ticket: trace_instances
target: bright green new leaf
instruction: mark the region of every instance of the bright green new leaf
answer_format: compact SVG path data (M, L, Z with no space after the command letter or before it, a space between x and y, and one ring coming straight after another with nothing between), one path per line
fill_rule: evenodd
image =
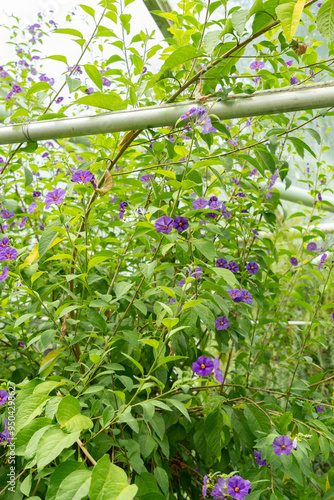
M300 22L301 15L305 4L305 0L297 0L297 2L293 2L285 3L276 7L276 13L278 18L281 22L283 32L290 44L295 35Z

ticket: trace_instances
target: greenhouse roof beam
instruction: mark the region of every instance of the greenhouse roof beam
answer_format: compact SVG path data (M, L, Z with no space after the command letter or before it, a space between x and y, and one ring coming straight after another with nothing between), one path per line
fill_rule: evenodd
M0 128L0 144L7 144L82 136L161 127L174 125L181 115L187 113L192 106L203 106L201 102L193 100L184 102L173 103L112 112L79 117L37 121L22 124L7 126ZM210 108L210 112L222 120L245 117L268 115L287 112L334 107L334 81L318 84L311 84L298 87L294 86L281 89L255 92L250 95L241 94L229 97L225 101L215 102L209 99L206 104Z
M159 10L165 13L169 13L173 11L169 4L168 0L143 0L147 8L158 27L165 38L169 38L173 35L167 30L174 24L171 20L160 16L153 12Z

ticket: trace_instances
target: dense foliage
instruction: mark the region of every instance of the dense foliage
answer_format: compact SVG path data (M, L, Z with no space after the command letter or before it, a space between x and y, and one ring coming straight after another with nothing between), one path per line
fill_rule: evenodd
M128 109L175 101L187 101L187 111L170 127L28 143L0 148L2 166L0 262L1 319L0 442L1 451L0 492L4 499L91 500L142 500L214 498L256 499L329 499L334 497L334 446L331 345L333 300L331 241L318 225L327 210L334 209L329 197L334 169L327 161L325 138L330 110L308 111L220 121L211 108L235 94L315 83L331 75L333 60L333 2L258 0L247 10L218 1L206 4L198 0L181 2L176 11L155 14L170 21L170 37L160 45L155 42L155 33L131 32L131 2L101 1L100 13L82 4L82 14L95 23L88 41L74 27L80 11L70 14L61 28L43 12L32 26L22 28L17 18L5 24L17 55L0 70L4 125L84 114ZM80 60L72 61L69 53L47 56L64 67L64 84L58 92L53 76L43 73L43 39L63 35L82 47ZM290 187L298 175L315 202L308 208L283 205L278 192Z

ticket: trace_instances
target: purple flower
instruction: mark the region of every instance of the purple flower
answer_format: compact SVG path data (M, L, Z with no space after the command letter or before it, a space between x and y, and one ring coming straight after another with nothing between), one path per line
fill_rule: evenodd
M3 238L0 242L0 250L5 249L8 247L9 239L7 238Z
M292 67L293 61L294 60L289 60L286 62L286 66L290 67L291 65Z
M176 230L180 232L185 230L189 227L189 223L187 218L179 216L176 216L173 222L173 226Z
M191 108L187 113L180 116L181 119L185 119L188 118L196 113L196 109L198 108Z
M171 232L173 225L173 220L171 217L165 216L161 216L163 217L158 218L155 223L155 228L157 232L162 233L167 233L167 234Z
M58 205L60 205L64 199L66 195L66 191L63 189L59 188L55 188L45 196L45 200L44 200L46 204L45 209L48 209L51 205L51 204L55 203Z
M246 122L246 126L250 126L251 125L252 117L249 117Z
M22 92L22 90L20 86L16 84L14 84L12 88L13 93L18 93Z
M317 246L315 242L312 242L308 244L307 247L307 251L312 252L316 251L317 250Z
M155 177L153 176L155 175L150 174L146 174L142 176L141 176L139 180L142 182L150 182L150 179Z
M108 78L104 77L102 77L102 82L104 86L110 87L111 83L111 82Z
M232 178L232 179L236 186L237 185L238 187L242 187L236 178Z
M87 88L86 87L85 92L87 95L91 95L94 91L94 89L90 87L91 88Z
M208 357L202 356L200 356L197 360L197 361L192 364L192 370L196 375L203 376L209 376L213 370L214 368L214 364L212 359Z
M259 83L261 80L261 76L258 76L253 78L254 83Z
M298 83L299 81L300 80L296 77L294 76L290 78L290 84L293 85Z
M319 404L315 402L314 405L315 406L318 413L321 413L325 411L324 407L323 405L319 405ZM316 400L314 398L310 398L314 401Z
M210 209L217 210L221 209L222 205L222 202L218 200L216 201L214 201L210 202L209 207Z
M223 375L221 370L220 369L220 362L218 357L216 357L213 362L214 364L214 374L215 378L219 383L223 383L224 381Z
M202 127L202 134L207 134L211 132L214 133L216 133L216 128L212 126L211 120L209 116L206 116L199 125Z
M220 258L216 260L216 262L215 266L218 267L227 269L228 268L228 264L226 259L222 258Z
M247 271L251 274L257 274L259 270L259 267L257 263L253 262L248 262L246 266Z
M1 214L3 219L9 219L13 217L14 216L14 212L10 212L7 210L2 210Z
M296 257L291 257L290 262L293 266L297 266L298 265L298 261Z
M219 478L211 494L212 497L216 500L227 498L227 497L224 495L228 493L228 482L223 478Z
M62 97L58 97L56 101L57 105L58 104L62 102L64 98Z
M228 318L225 316L219 316L215 321L215 328L218 330L226 330L229 326L230 322Z
M27 211L29 214L33 214L33 213L37 207L37 203L36 202L32 202L28 208Z
M238 267L237 263L233 262L231 262L228 264L228 268L231 272L236 273L239 271L239 267Z
M18 343L18 347L24 349L25 347L25 343L21 341L19 342Z
M228 289L227 292L232 300L236 303L244 301L243 300L243 294L241 290L235 289Z
M13 248L7 247L7 248L0 250L0 261L5 262L3 261L10 260L15 260L15 259L17 256L17 250Z
M77 170L72 176L72 181L75 182L83 182L81 183L91 182L94 177L94 176L89 170L85 171L81 170Z
M208 477L206 474L203 478L203 482L202 491L203 498L206 498L207 488L207 481Z
M321 8L320 7L324 4L320 3L317 3L317 7Z
M186 279L181 279L178 284L177 286L182 288L184 285L186 281L184 280Z
M12 437L9 431L8 430L8 420L9 419L5 418L5 428L3 432L1 433L0 434L0 442L2 442L4 438L5 439L9 445L11 443Z
M41 196L41 191L34 191L32 196L36 198Z
M207 200L203 198L199 198L193 202L193 208L196 209L204 208L208 205L208 201Z
M50 349L46 349L44 352L44 357L46 357L49 353L53 351L53 349L49 348Z
M250 172L249 176L251 176L256 175L258 171L256 170L258 169L254 169L254 170Z
M18 223L19 228L23 228L25 225L28 217L26 215L25 218L24 216L19 224Z
M262 462L261 457L262 453L263 452L254 450L255 460L257 465L267 466L267 464L266 460L263 460Z
M258 238L259 233L254 229L253 228L252 232L255 236L252 238Z
M249 480L245 480L241 477L236 475L230 478L228 482L228 494L234 499L238 500L242 500L247 497L251 490L251 484Z
M8 276L9 270L9 266L4 266L2 269L0 276L0 283L6 280Z
M289 455L291 454L293 442L289 437L285 436L279 436L274 439L273 444L274 453L278 456L282 455L283 454Z
M147 72L147 68L145 65L143 68L142 74L145 74Z
M248 304L251 304L253 301L252 295L245 289L243 289L241 290L242 294L242 301Z
M214 202L217 202L218 200L219 199L215 196L211 196L213 197L210 197L209 201L209 205ZM196 197L195 193L194 196L195 197Z
M322 201L322 197L321 193L318 193L317 198L318 196L318 201Z
M250 64L250 68L254 70L259 70L264 68L264 63L261 61L255 61Z
M325 261L327 257L327 255L328 254L324 253L321 258L318 268L319 269L321 268Z
M6 402L8 398L8 392L2 389L0 389L0 405L4 405ZM208 359L210 359L209 357Z
M50 154L49 152L45 152L42 154L42 158L48 157Z
M216 213L210 212L211 213L207 213L206 212L205 217L209 218L213 218L213 219L217 217L217 214Z

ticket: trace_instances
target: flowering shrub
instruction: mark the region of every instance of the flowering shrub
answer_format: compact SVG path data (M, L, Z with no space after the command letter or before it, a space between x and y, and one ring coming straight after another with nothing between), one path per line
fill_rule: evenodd
M305 84L319 79L330 74L334 46L329 40L325 58L319 36L332 40L331 0L319 6L314 1L290 3L257 1L247 10L226 4L184 1L175 11L158 15L171 21L168 42L156 43L154 32L131 33L131 0L120 4L101 0L99 13L86 4L79 7L96 24L87 42L79 31L69 26L78 14L72 13L62 28L40 12L36 23L22 30L12 25L9 40L16 48L16 60L1 66L2 104L8 113L3 125L76 116L83 112L119 111L163 102L190 101L188 108L172 126L99 135L86 138L40 141L1 148L1 176L0 307L2 365L0 387L0 494L3 498L143 500L212 498L217 499L331 499L334 495L332 368L329 357L333 327L332 243L319 224L327 209L333 211L330 186L334 170L327 160L325 110L220 121L211 109L232 95ZM73 61L70 53L47 57L64 64L65 84L56 85L54 77L42 71L43 41L44 37L72 36L82 49L79 61ZM279 194L291 186L296 176L303 180L314 203L295 211L281 202ZM113 49L109 59L103 52Z

